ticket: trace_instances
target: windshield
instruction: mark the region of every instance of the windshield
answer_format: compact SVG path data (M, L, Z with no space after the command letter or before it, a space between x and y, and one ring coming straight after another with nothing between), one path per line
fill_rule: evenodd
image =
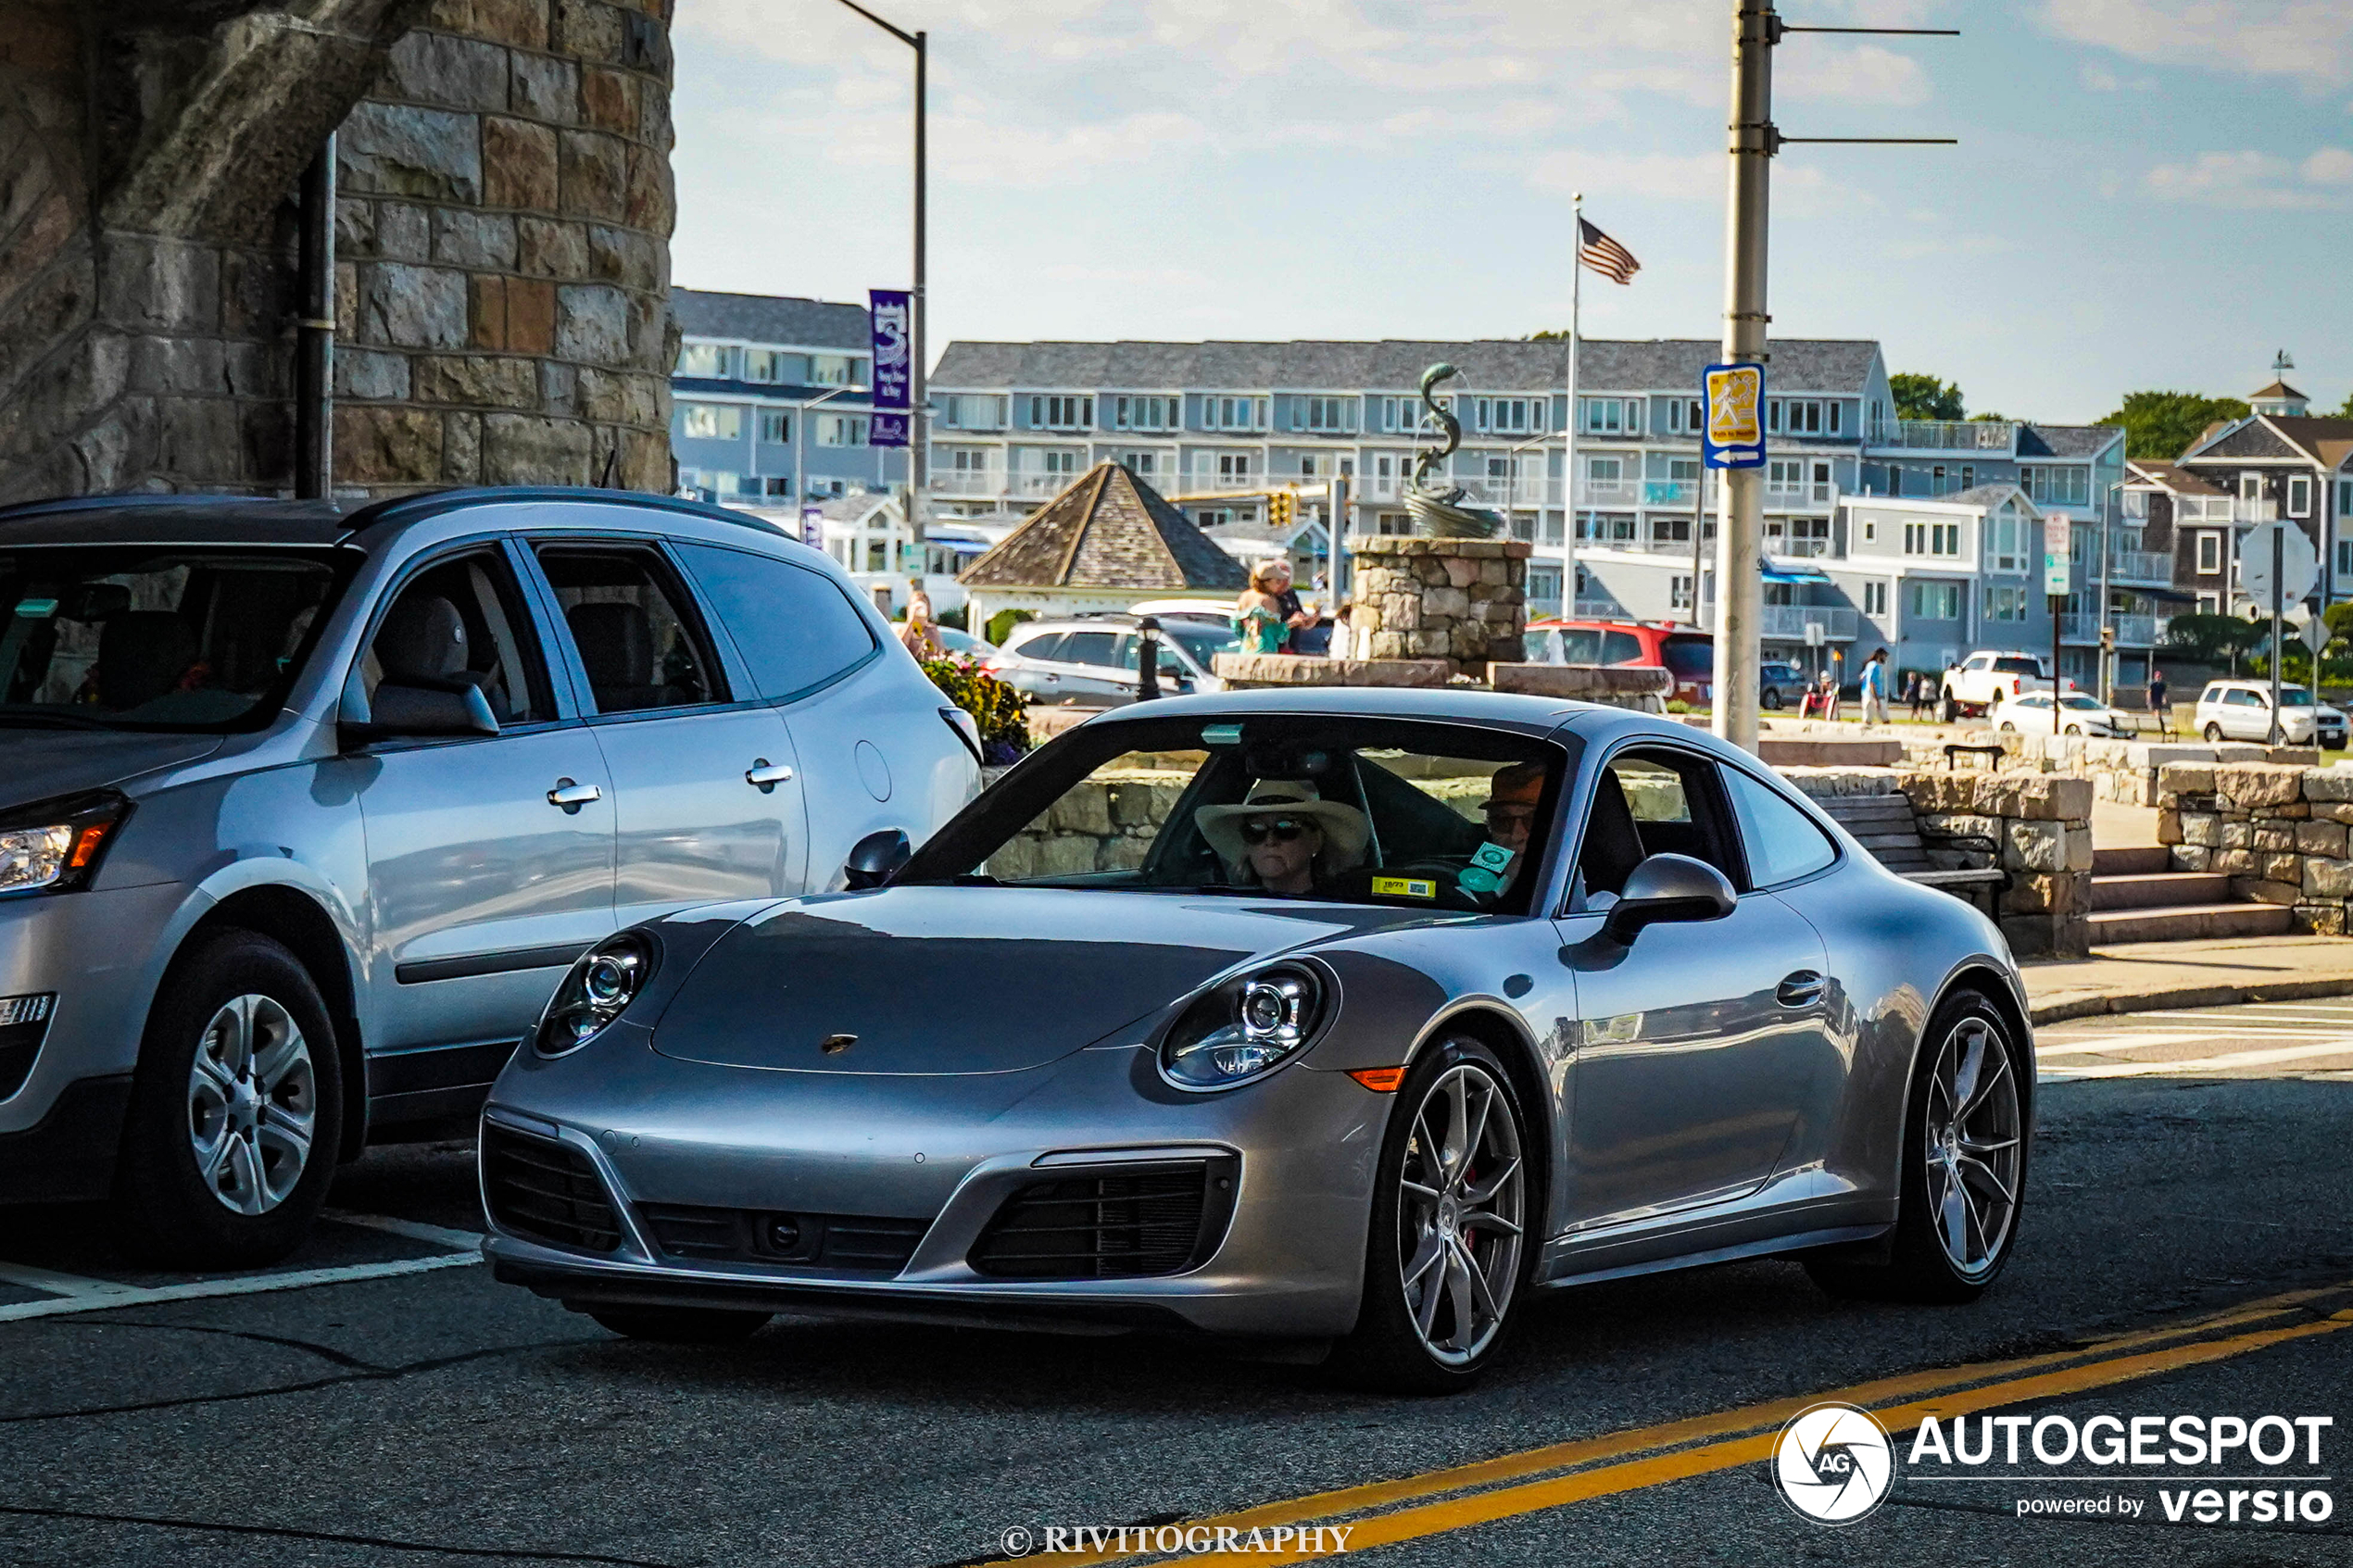
M1211 723L1194 719L1083 726L1010 776L924 847L899 881L943 883L967 878L1027 886L1153 892L1206 892L1488 912L1522 913L1548 834L1564 754L1552 744L1461 724L1283 715Z
M2283 685L2280 690L2280 703L2283 708L2309 707L2314 705L2313 698L2309 689L2295 685Z
M266 719L283 698L321 614L338 592L342 573L326 551L134 546L46 546L0 550L0 606L8 607L0 630L0 724L220 732Z
M1662 656L1665 665L1674 675L1686 679L1710 677L1713 672L1713 651L1712 637L1671 636L1664 642Z

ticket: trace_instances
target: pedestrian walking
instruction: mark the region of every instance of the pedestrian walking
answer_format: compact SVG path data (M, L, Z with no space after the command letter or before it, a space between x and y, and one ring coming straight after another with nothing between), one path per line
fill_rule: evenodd
M1906 692L1910 719L1919 722L1932 702L1932 691L1930 680L1924 671L1913 671L1910 675Z
M2148 710L2157 717L2161 734L2171 734L2172 729L2170 709L2168 705L2168 688L2163 671L2152 665L2145 694Z
M1861 721L1867 724L1873 722L1884 723L1888 721L1888 649L1880 647L1863 668L1858 682Z

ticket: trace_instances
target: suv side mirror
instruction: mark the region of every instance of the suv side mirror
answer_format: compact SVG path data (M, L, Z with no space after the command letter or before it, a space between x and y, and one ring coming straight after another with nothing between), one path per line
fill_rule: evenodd
M881 830L862 838L851 850L844 867L846 888L853 891L882 887L912 859L912 847L907 834L900 829Z
M449 683L446 687L408 684L387 680L379 683L371 700L356 669L345 688L338 712L338 734L346 740L358 742L389 738L419 738L498 734L501 729L480 687L471 683Z
M1621 945L1629 944L1642 929L1651 924L1714 921L1730 914L1737 897L1728 879L1712 865L1687 856L1667 853L1647 857L1629 875L1621 897L1606 914L1602 934Z

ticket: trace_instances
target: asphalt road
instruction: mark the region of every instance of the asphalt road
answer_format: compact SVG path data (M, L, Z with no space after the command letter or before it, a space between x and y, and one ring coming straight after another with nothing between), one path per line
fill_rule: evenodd
M1508 1361L1469 1396L1410 1402L1333 1391L1304 1369L1244 1361L1195 1344L778 1321L745 1346L700 1350L633 1345L524 1292L493 1286L461 1244L477 1226L469 1150L452 1146L373 1152L337 1182L334 1224L270 1279L186 1280L126 1269L82 1212L11 1213L0 1240L0 1563L195 1567L564 1562L915 1568L1002 1558L1004 1531L1209 1521L1238 1530L1349 1524L1364 1562L1424 1564L1805 1562L2290 1565L2353 1562L2353 1004L2288 1005L2061 1025L2043 1032L2047 1078L2022 1248L2005 1280L1975 1307L1931 1310L1831 1303L1792 1264L1755 1263L1604 1285L1538 1298ZM2145 1468L1906 1462L1877 1512L1835 1530L1798 1518L1770 1485L1766 1450L1792 1408L1837 1394L1873 1409L2070 1416L2333 1416L2318 1463ZM2325 1523L2166 1523L2158 1494L2258 1473L2331 1498ZM2016 1516L2021 1499L2137 1499L2142 1516ZM1389 1482L1380 1494L1291 1500Z

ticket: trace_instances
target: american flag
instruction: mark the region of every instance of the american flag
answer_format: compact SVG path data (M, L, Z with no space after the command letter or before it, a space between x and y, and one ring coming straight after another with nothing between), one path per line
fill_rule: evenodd
M1591 222L1579 218L1579 259L1582 264L1621 284L1629 284L1641 265L1631 252Z

